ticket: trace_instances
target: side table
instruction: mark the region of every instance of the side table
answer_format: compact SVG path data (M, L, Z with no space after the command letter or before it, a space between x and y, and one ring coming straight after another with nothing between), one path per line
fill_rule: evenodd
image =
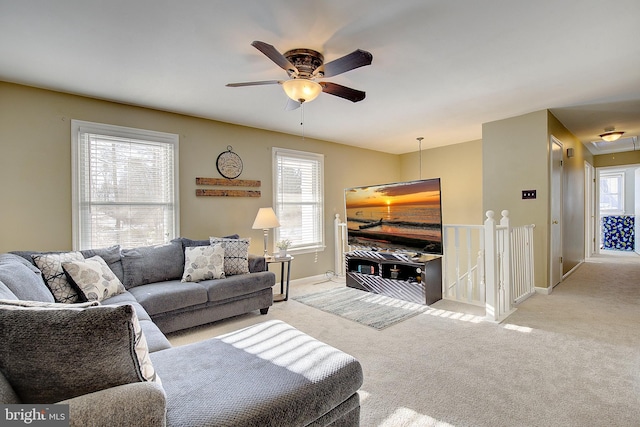
M267 271L270 264L280 263L281 267L280 282L280 294L274 294L274 302L288 301L290 274L291 261L295 258L292 256L281 257L273 256L266 256L265 259L265 267ZM286 266L286 276L285 273L285 264Z

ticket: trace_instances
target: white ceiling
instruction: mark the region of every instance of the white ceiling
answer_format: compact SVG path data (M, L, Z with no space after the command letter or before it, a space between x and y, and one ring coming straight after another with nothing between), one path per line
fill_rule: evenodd
M0 0L0 80L40 87L298 135L302 133L300 110L285 111L286 96L279 85L230 88L225 83L286 78L286 73L249 44L256 39L272 44L282 53L293 48L310 48L323 52L326 63L359 48L373 53L373 64L326 80L365 91L368 97L358 104L326 94L304 106L304 132L306 136L392 153L417 151L417 137L424 137L422 149L479 139L483 123L549 108L582 142L592 141L609 126L628 132L624 136L640 135L640 0L430 0L323 0L161 0Z

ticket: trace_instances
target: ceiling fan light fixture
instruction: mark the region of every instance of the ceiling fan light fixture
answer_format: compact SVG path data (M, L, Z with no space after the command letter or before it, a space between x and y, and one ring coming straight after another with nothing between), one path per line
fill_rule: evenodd
M293 79L287 80L282 83L283 88L288 97L295 101L303 103L304 102L309 102L317 98L322 91L322 86L318 83L311 80L298 78L300 79Z
M625 132L621 131L615 131L614 128L607 128L603 134L600 134L600 136L604 141L611 142L618 140Z

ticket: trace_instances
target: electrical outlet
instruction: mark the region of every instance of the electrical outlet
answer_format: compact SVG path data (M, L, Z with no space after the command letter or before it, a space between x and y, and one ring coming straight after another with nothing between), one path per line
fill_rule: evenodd
M522 193L522 199L536 199L536 190L523 190Z

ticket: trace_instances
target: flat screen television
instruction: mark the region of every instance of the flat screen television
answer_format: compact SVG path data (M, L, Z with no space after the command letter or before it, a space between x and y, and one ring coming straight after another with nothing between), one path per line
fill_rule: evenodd
M349 188L345 189L345 199L348 242L352 249L369 250L385 250L411 252L418 254L442 254L442 232L441 193L440 178Z

